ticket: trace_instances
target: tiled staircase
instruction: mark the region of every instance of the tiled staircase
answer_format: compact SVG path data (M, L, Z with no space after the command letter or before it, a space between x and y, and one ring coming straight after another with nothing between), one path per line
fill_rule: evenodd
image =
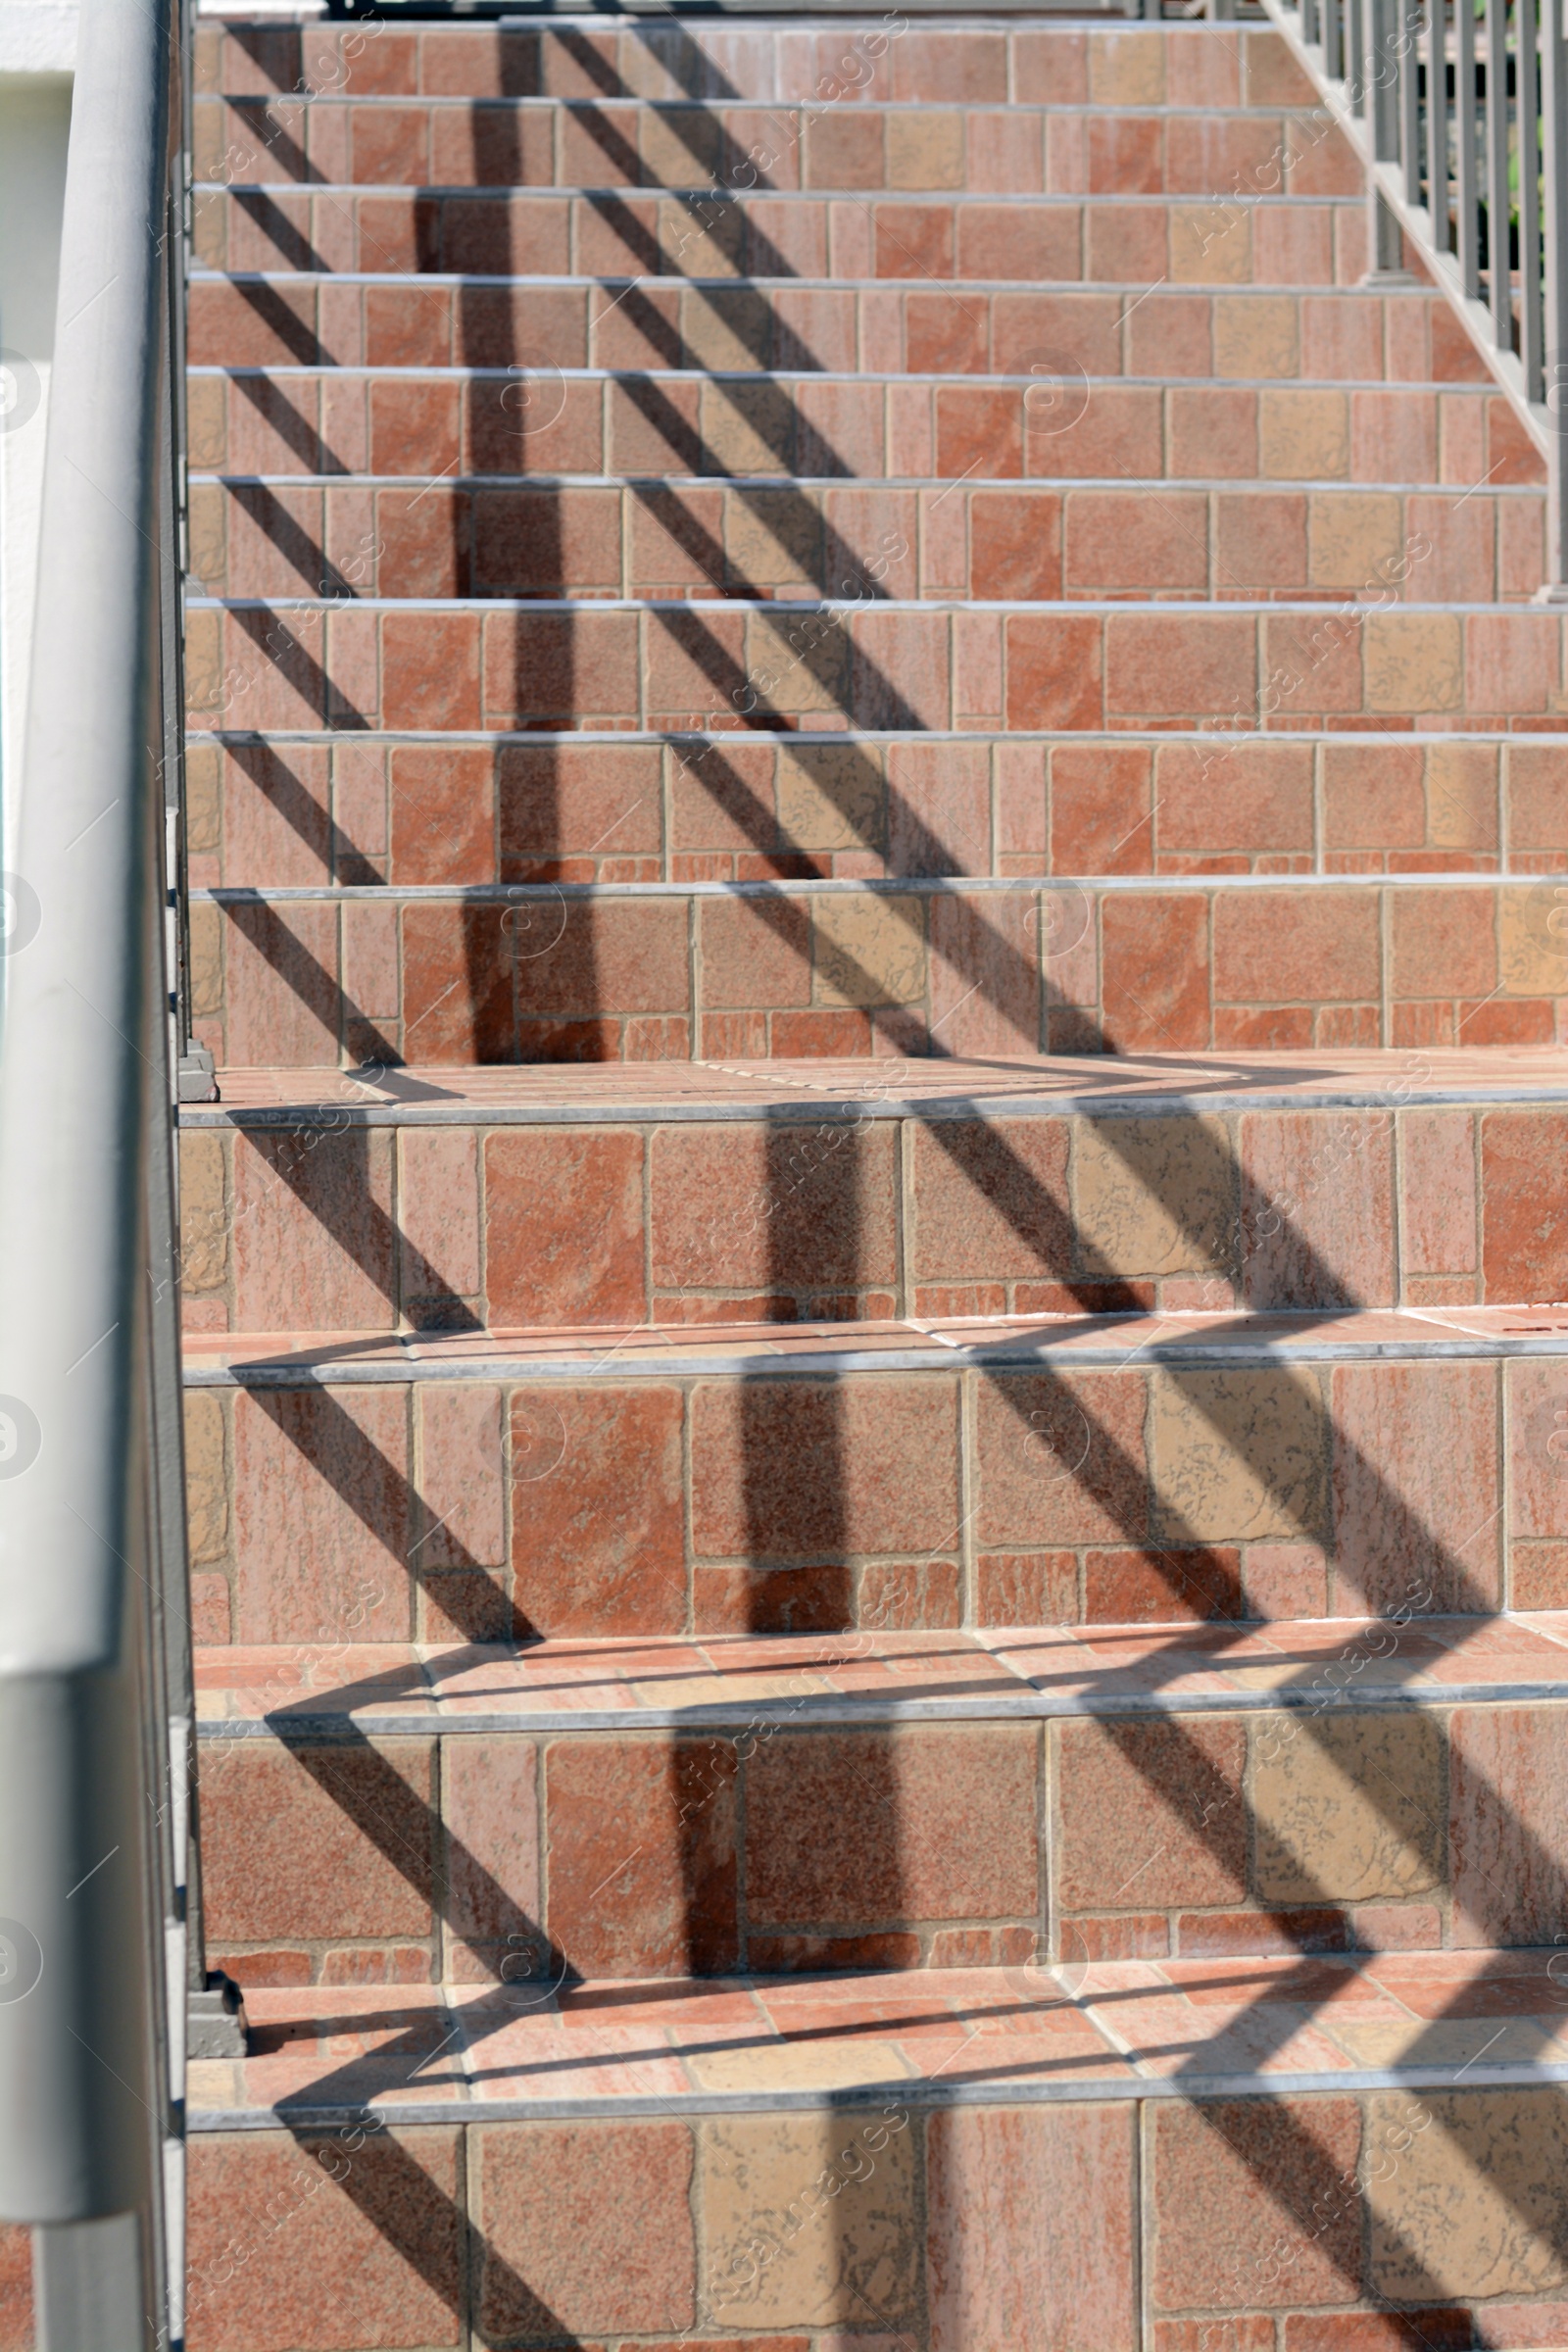
M182 1115L184 1267L209 1955L244 1984L252 2054L193 2067L192 2352L580 2344L613 2352L1306 2352L1568 2344L1568 1297L1564 613L1530 602L1544 576L1542 465L1436 290L1363 282L1366 210L1354 164L1272 29L1253 24L608 20L203 27L192 335L191 830L200 1023L222 1096Z

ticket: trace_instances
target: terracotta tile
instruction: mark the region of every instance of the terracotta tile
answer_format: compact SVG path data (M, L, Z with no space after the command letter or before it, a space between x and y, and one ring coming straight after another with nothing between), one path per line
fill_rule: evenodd
M1462 1947L1550 1943L1568 1925L1568 1908L1557 1855L1562 1832L1560 1784L1548 1761L1549 1711L1539 1706L1494 1709L1460 1708L1451 1718L1449 1836L1453 1859L1454 1941Z
M1353 2099L1327 2097L1185 2105L1160 2103L1154 2110L1152 2291L1155 2308L1232 2309L1288 2298L1295 2305L1342 2304L1360 2295L1360 2198L1344 2194L1343 2181L1354 2176L1361 2139L1361 2116ZM1334 2198L1327 2226L1319 2219L1325 2196ZM1208 2217L1202 2231L1190 2226L1196 2210Z
M513 1561L516 1608L533 1630L550 1635L678 1632L686 1618L681 1464L682 1398L678 1391L640 1381L632 1386L515 1390L512 1404Z
M913 1134L910 1260L912 1277L923 1284L1065 1271L1070 1262L1071 1235L1066 1195L1067 1130L1065 1122L1042 1120L953 1122L917 1126Z
M602 1129L535 1129L489 1135L485 1142L485 1239L490 1321L507 1326L637 1323L647 1319L642 1204L644 1146L639 1134Z
M1208 906L1200 893L1162 896L1153 892L1107 896L1102 909L1103 971L1102 993L1108 1045L1113 1052L1176 1050L1203 1047L1209 1043Z
M419 1499L424 1523L410 1553L423 1581L442 1570L466 1571L501 1566L506 1553L503 1442L500 1391L487 1385L465 1383L423 1385L416 1402L419 1435Z
M208 2352L289 2352L300 2346L370 2347L416 2330L433 2347L461 2342L465 2230L459 2174L459 2133L442 2128L379 2129L349 2148L337 2134L304 2137L282 2131L192 2134L187 2230L189 2338ZM287 2228L261 2220L280 2210L288 2215ZM236 2238L236 2215L257 2217ZM246 2248L243 2269L233 2263L237 2244Z
M492 2341L568 2332L577 2337L690 2328L695 2322L696 2255L690 2207L696 2133L680 2120L627 2120L564 2124L488 2125L474 2133L475 2190L480 2245L476 2321Z
M572 1967L587 1975L681 1975L733 1970L738 1957L736 1908L735 1747L726 1741L636 1737L553 1741L544 1756L549 1929L552 1941Z
M285 1750L275 1742L246 1740L212 1769L203 1789L205 1884L213 1936L254 1941L275 1936L425 1936L431 1933L436 1840L430 1742L399 1740Z
M1036 1733L1023 1726L931 1727L780 1736L757 1749L746 1766L748 1916L759 1926L784 1928L829 1922L871 1927L896 1920L1015 1916L1032 1919L1037 1909Z
M512 1059L514 1048L514 930L503 925L511 910L493 906L413 902L403 909L404 992L404 1049L410 1061L494 1061Z
M1214 925L1214 983L1216 999L1230 1003L1355 1001L1374 998L1379 994L1380 962L1377 904L1372 894L1325 891L1292 893L1260 890L1217 895Z
M975 597L1023 601L1045 601L1060 596L1062 583L1059 538L1060 503L1054 494L1014 491L1007 494L978 494L969 501L970 526L969 593Z
M1331 1383L1338 1590L1355 1604L1384 1610L1405 1599L1421 1610L1436 1606L1482 1612L1495 1604L1499 1563L1496 1376L1487 1363L1392 1363L1335 1366Z
M1403 1263L1411 1275L1473 1270L1477 1262L1477 1183L1474 1121L1467 1111L1411 1110L1403 1117L1401 1137L1401 1236Z
M1102 629L1098 619L1074 616L1009 615L1005 623L1007 727L1012 731L1053 728L1073 729L1097 726L1102 718Z
M860 1550L944 1551L956 1545L957 1525L956 1397L944 1380L875 1377L829 1385L796 1378L744 1385L704 1383L693 1401L693 1545L699 1555L812 1558Z
M1249 853L1309 853L1312 839L1312 766L1310 755L1292 745L1242 742L1211 753L1178 743L1160 745L1155 756L1155 798L1158 802L1157 838L1161 861L1177 853L1243 851Z
M402 1640L409 1630L407 1549L410 1541L406 1396L391 1389L335 1387L250 1391L236 1396L233 1414L234 1522L241 1564L237 1581L236 1636L242 1642L326 1640L365 1628L371 1640Z
M1236 1900L1245 1890L1247 1823L1240 1797L1246 1735L1240 1723L1193 1717L1178 1723L1070 1722L1061 1726L1060 1842L1057 1858L1057 1897L1065 1913L1120 1910L1130 1904L1219 1903Z
M1550 1111L1490 1110L1481 1118L1481 1160L1484 1295L1489 1300L1527 1300L1568 1297L1568 1228L1562 1217L1552 1173L1557 1124Z
M1111 615L1105 624L1106 710L1130 716L1188 715L1210 719L1252 707L1255 688L1254 631L1251 622L1224 614L1190 616L1173 613L1144 616Z
M1241 1121L1243 1281L1248 1302L1256 1308L1394 1304L1396 1285L1393 1118L1386 1113L1285 1113L1252 1115Z
M1106 2352L1128 2352L1138 2338L1132 2226L1134 2155L1130 2116L1111 2106L939 2110L927 2124L928 2277L933 2352L956 2352L979 2341L1005 2342L1024 2352L1056 2352L1082 2330Z
M1061 1375L992 1373L985 1377L978 1395L979 1541L986 1549L1033 1550L1073 1544L1138 1541L1147 1530L1143 1428L1145 1403L1141 1377L1108 1372Z
M848 1122L835 1126L684 1126L663 1128L654 1139L650 1166L651 1266L657 1290L760 1287L766 1291L855 1289L896 1281L894 1230L895 1134L887 1122L855 1127Z
M493 1739L449 1740L442 1758L442 1816L445 1840L446 1921L450 1940L467 1948L466 1956L498 1973L510 1954L525 1949L545 1974L539 1918L541 1893L536 1808L536 1748L532 1740ZM449 1949L447 1975L459 1974Z

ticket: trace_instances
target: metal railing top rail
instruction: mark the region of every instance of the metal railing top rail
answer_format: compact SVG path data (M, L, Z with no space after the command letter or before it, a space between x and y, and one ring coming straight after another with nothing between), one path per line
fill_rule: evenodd
M182 2057L183 1793L171 1776L171 1722L189 1709L179 1664L185 1610L174 1297L171 971L179 963L169 906L170 780L176 773L177 552L172 527L177 465L183 43L176 0L82 0L64 203L58 316L49 400L35 620L0 1034L0 1238L6 1276L0 1326L0 2216L32 2225L41 2352L123 2352L179 2337L177 2269L166 2257L166 2225L176 2214Z
M1401 275L1401 230L1433 275L1548 466L1547 580L1539 601L1568 600L1568 51L1565 47L1565 0L1260 0L1368 170L1368 279L1386 282Z

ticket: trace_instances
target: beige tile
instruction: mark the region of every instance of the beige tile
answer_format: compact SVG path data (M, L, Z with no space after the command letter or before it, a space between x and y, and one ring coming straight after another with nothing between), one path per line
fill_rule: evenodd
M740 474L787 472L794 460L795 411L784 387L770 381L703 385L700 413L701 436L710 466Z
M862 744L796 746L781 742L775 771L778 820L781 832L791 845L814 851L879 847L885 838L885 753L882 747Z
M1371 2210L1371 2284L1376 2293L1395 2300L1525 2294L1561 2285L1568 2273L1568 2093L1558 2089L1376 2095L1367 2102L1366 2153Z
M1071 1184L1083 1266L1087 1272L1133 1276L1216 1268L1228 1262L1231 1227L1235 1214L1235 1170L1228 1137L1222 1120L1196 1118L1076 1120Z
M198 1130L185 1133L179 1139L180 1202L180 1281L186 1293L209 1292L220 1286L226 1278L228 1258L225 1200L223 1138L215 1130Z
M1392 575L1387 568L1399 554L1401 539L1401 505L1397 497L1351 491L1341 494L1317 494L1309 502L1309 579L1313 586L1343 588L1355 593L1374 588Z
M772 2327L862 2327L868 2303L883 2330L916 2323L920 2271L914 2129L907 2111L900 2107L866 2118L834 2113L744 2116L711 2121L703 2132L697 2196L704 2255L699 2297L708 2323L732 2331Z
M814 902L815 951L814 1001L834 1004L911 1004L923 999L927 973L921 900L857 893L824 897Z
M1155 1534L1169 1541L1230 1542L1319 1533L1325 1509L1327 1433L1320 1393L1310 1373L1280 1367L1213 1371L1161 1369L1152 1375L1152 1433Z
M1562 994L1568 989L1568 877L1548 876L1530 886L1505 887L1499 894L1499 968L1504 994L1531 996Z
M1411 713L1458 709L1463 701L1459 617L1451 614L1380 612L1369 614L1362 631L1366 704L1369 710Z
M184 1401L186 1475L186 1500L190 1554L193 1562L201 1563L223 1559L228 1551L229 1537L224 1420L221 1396L212 1390L187 1391Z
M964 179L964 122L959 113L892 113L886 123L886 172L888 187L914 190L961 189Z
M1165 96L1165 49L1161 32L1136 30L1124 32L1091 32L1089 40L1090 92L1093 105L1154 106L1163 104Z
M1252 275L1250 216L1244 205L1220 201L1195 205L1172 205L1169 217L1169 265L1173 284L1249 284Z
M1262 474L1267 478L1311 480L1343 478L1348 470L1348 395L1339 391L1281 390L1264 390L1259 405L1259 437Z
M1444 1867L1443 1741L1439 1725L1430 1716L1390 1712L1255 1718L1250 1726L1255 1891L1264 1901L1300 1904L1355 1902L1408 1895L1439 1885Z
M1296 300L1290 296L1217 297L1213 306L1213 351L1216 375L1223 378L1281 378L1296 374L1298 365L1298 318Z

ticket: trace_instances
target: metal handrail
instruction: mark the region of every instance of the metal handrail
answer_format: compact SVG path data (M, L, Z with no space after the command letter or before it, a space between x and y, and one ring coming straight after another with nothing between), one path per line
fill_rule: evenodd
M0 1042L0 1223L7 1282L0 1330L0 2217L33 2225L39 2352L127 2352L180 2341L187 1952L202 1976L199 1925L189 1915L191 1688L178 1348L174 1105L189 1049L181 947L180 413L189 43L181 0L82 0L62 226L58 318L49 398L36 611L15 860L27 919L12 923Z
M1260 0L1368 168L1370 276L1386 282L1400 273L1400 230L1420 254L1548 465L1547 581L1540 601L1568 600L1568 58L1562 0Z

